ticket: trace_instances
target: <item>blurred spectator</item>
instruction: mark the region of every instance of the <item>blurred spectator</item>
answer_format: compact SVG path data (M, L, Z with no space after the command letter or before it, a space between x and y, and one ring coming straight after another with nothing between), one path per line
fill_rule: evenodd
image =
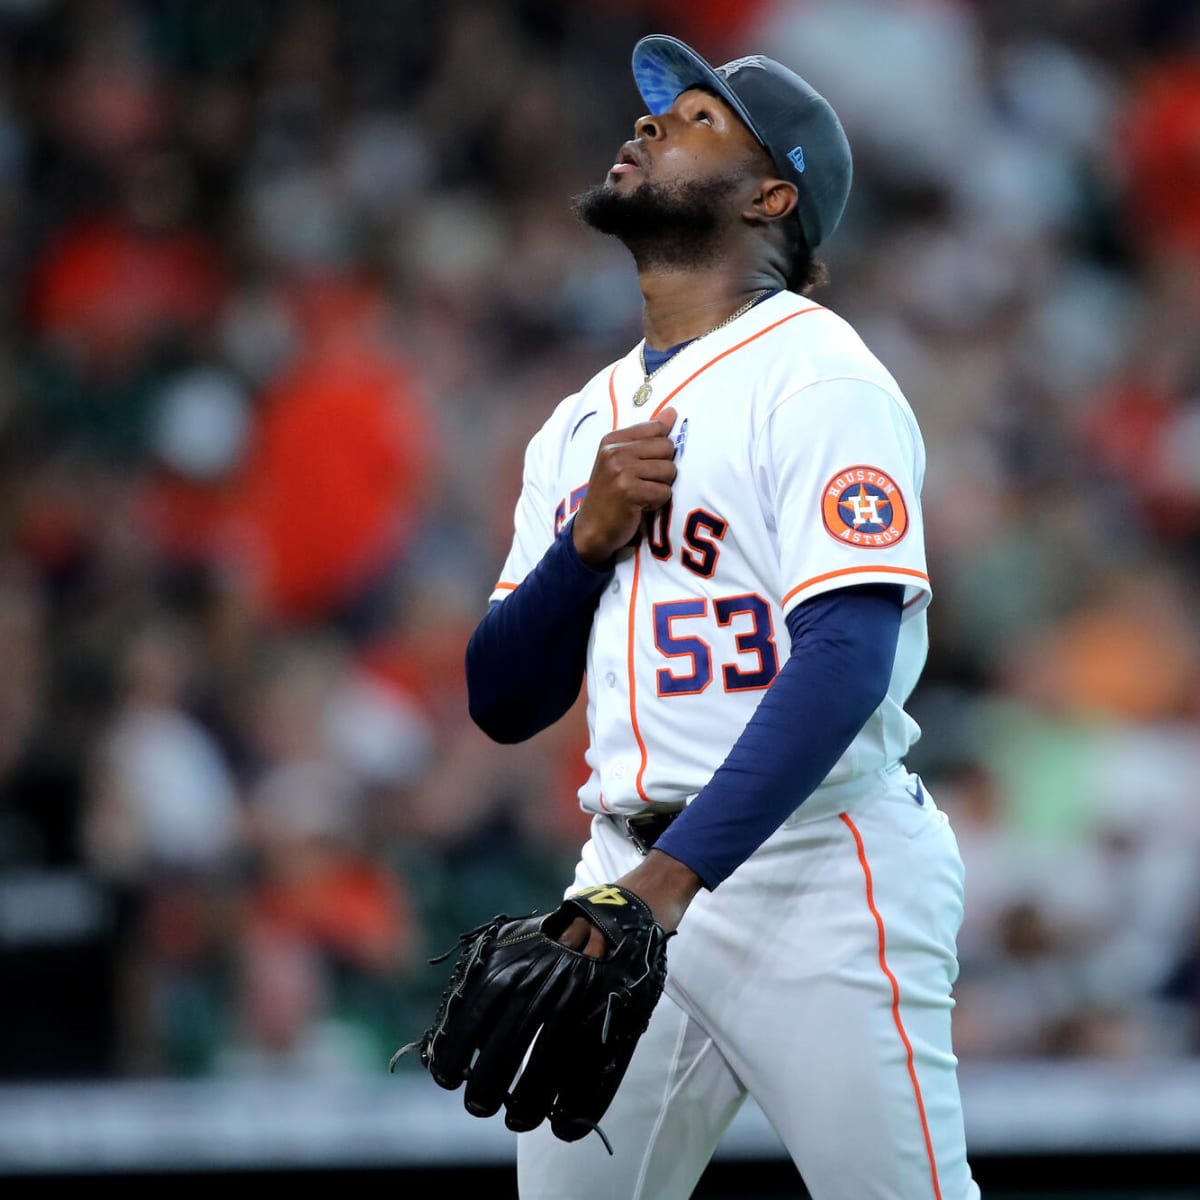
M207 342L227 285L221 244L189 221L190 162L177 150L155 147L133 151L122 165L116 202L82 214L52 237L31 268L26 322L41 351L39 388L43 423L61 443L77 442L94 451L129 458L143 453L149 434L149 384L161 371Z
M302 352L266 390L233 517L244 527L252 572L258 572L266 618L288 622L341 618L400 566L431 498L428 485L442 461L424 391L412 367L384 343L384 298L374 289L341 286L331 281L312 285L296 297Z
M28 323L54 353L91 379L106 380L121 377L160 340L200 335L215 315L223 292L222 256L218 244L200 230L188 227L188 161L180 152L154 148L136 152L123 164L118 197L110 211L101 210L68 227L49 247L32 271ZM123 298L120 304L112 303L115 292Z
M1150 259L1166 261L1178 257L1194 265L1200 255L1200 97L1200 39L1193 28L1191 41L1180 41L1174 53L1144 64L1132 82L1116 139L1125 151L1120 174L1125 187L1131 241Z
M353 781L346 775L317 761L278 767L265 774L251 796L253 876L239 919L238 947L233 966L233 1035L216 1065L218 1071L346 1070L378 1072L392 1054L388 1044L408 1011L403 1008L403 977L420 942L409 897L395 873L369 855L358 827Z
M220 1023L219 979L227 946L227 886L240 861L242 837L241 799L234 775L215 739L188 710L196 671L194 645L184 629L163 622L138 631L126 645L115 714L96 750L89 805L82 830L90 864L97 876L118 885L131 898L140 938L122 963L123 1035L121 1049L125 1071L192 1074L209 1066Z
M189 697L192 646L182 630L155 626L139 632L127 649L120 705L105 739L93 787L87 834L92 864L103 876L150 881L159 875L220 872L234 859L240 839L240 801L234 777L213 737L185 710Z
M1194 324L1159 307L1152 315L1128 359L1079 415L1079 435L1082 446L1093 458L1097 469L1127 496L1135 517L1147 527L1149 533L1169 544L1193 542L1200 536L1200 473L1195 452L1200 441L1200 360L1194 344Z

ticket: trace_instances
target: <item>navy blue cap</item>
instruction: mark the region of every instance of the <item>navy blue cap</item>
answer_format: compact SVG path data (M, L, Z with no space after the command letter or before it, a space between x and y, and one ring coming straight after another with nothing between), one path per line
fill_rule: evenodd
M700 85L718 94L741 118L769 154L782 178L796 185L798 191L797 211L809 246L814 249L831 235L842 217L851 186L852 162L850 147L841 122L829 102L792 70L761 54L742 57L715 68L684 43L668 35L644 36L634 47L632 65L635 82L652 115L667 111L682 92Z

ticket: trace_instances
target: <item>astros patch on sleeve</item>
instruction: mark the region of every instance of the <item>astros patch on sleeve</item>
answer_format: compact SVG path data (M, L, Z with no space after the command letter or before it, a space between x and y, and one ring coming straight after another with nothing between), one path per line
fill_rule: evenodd
M881 548L896 545L909 529L907 508L902 491L891 475L874 466L856 465L838 471L828 482L822 492L822 512L825 528L832 537L848 544L869 548Z

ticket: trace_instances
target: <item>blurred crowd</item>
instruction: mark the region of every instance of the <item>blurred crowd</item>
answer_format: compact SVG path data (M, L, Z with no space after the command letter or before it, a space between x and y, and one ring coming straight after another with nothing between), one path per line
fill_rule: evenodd
M1200 19L1191 0L510 0L0 0L0 755L0 1079L385 1071L390 1053L420 1031L445 980L428 962L470 924L556 900L587 830L574 793L583 779L581 711L521 747L494 746L468 721L461 656L506 552L525 441L557 401L640 337L640 299L625 251L577 225L568 198L602 177L640 112L628 55L641 33L674 32L717 62L759 50L792 64L839 108L855 150L856 186L817 298L849 318L900 380L923 426L929 462L924 498L933 593L929 666L910 708L925 732L910 760L955 824L969 877L956 1017L962 1059L1200 1055Z

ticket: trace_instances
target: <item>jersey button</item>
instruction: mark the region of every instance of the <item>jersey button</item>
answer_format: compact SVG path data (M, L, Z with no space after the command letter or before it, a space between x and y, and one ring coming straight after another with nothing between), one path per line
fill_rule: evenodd
M605 680L606 684L611 688L616 686L617 678L613 672L606 673Z
M620 580L614 579L611 585L610 589L611 593L615 595L620 592Z

